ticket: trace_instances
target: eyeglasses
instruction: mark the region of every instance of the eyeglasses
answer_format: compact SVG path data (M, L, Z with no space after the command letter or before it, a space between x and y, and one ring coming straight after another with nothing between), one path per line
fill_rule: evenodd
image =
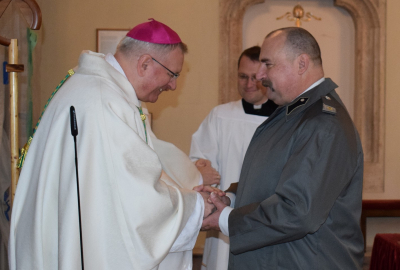
M180 75L181 74L175 73L173 72L158 61L152 57L152 61L153 60L167 70L170 74L167 74L170 76L171 80L173 79L177 79Z
M254 75L251 77L250 77L247 75L243 74L239 74L238 76L240 80L247 81L250 79L252 82L257 82L256 76Z

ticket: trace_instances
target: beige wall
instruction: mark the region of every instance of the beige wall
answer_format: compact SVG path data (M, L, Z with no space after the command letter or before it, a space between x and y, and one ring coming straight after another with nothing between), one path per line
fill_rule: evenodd
M400 199L400 121L398 107L399 109L400 93L399 89L400 81L400 77L398 74L400 70L400 35L398 31L398 18L400 7L400 1L396 0L387 0L387 30L386 73L386 106L385 119L386 123L385 136L386 143L385 148L385 185L383 193L364 193L363 199ZM400 218L369 218L367 221L367 245L372 246L375 233L400 233Z
M400 199L400 125L399 110L400 92L399 88L400 82L400 78L399 74L400 68L400 35L398 30L399 24L398 18L400 7L400 1L396 0L387 0L387 31L386 72L386 107L385 118L386 122L385 137L386 142L385 151L385 192L380 194L364 194L364 199Z
M153 130L159 138L173 143L185 152L189 153L191 135L213 106L217 105L218 67L218 1L214 0L195 1L175 0L171 1L159 0L137 1L121 0L110 1L102 0L69 1L37 0L43 12L43 27L41 31L42 54L39 60L41 64L41 84L40 107L43 107L48 97L69 69L75 66L81 50L86 49L95 50L96 28L129 28L152 17L167 24L177 31L189 47L189 54L186 56L182 76L178 81L178 87L176 91L163 93L156 104L147 105L149 109L153 114ZM400 69L400 36L398 32L398 18L400 7L400 0L387 0L387 40L386 111L385 180L385 192L378 194L364 194L364 199L400 199L400 123L398 110L400 77L398 73ZM383 221L379 219L368 222L374 223ZM263 36L267 33L259 33Z

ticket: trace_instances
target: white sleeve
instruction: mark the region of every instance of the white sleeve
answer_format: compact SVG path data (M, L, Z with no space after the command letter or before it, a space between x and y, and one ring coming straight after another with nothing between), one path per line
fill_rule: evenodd
M192 161L195 161L201 158L209 160L214 168L218 171L219 169L218 158L219 148L217 130L217 119L215 115L215 107L205 119L204 119L199 128L192 136L191 147L189 156Z
M229 236L229 228L228 221L229 215L233 209L233 208L230 207L229 206L225 207L221 213L220 217L219 218L219 226L221 231L224 235Z
M176 240L171 248L170 252L179 252L183 251L192 250L195 244L202 224L204 212L204 201L202 196L197 192L197 201L194 210L186 224L184 228Z

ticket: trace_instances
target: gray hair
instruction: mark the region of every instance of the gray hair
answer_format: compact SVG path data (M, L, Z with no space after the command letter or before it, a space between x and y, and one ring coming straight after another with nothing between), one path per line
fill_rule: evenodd
M172 51L177 48L181 49L183 53L187 53L188 49L186 44L182 43L172 44L158 44L137 40L127 36L126 35L119 43L117 47L117 52L121 53L127 57L138 56L145 54L156 54L161 56L166 55Z
M306 30L302 28L298 27L288 27L286 28L282 28L274 31L268 34L266 38L279 31L281 31L286 34L285 48L290 49L292 55L297 56L304 53L308 55L315 65L322 65L322 61L320 48L315 38Z

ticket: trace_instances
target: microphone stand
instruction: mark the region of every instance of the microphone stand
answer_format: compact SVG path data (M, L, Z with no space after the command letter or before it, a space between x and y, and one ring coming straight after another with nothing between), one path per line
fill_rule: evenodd
M72 105L70 108L70 115L71 133L74 139L75 159L76 176L77 188L78 208L79 217L79 221L80 241L81 261L81 264L82 270L84 270L84 258L83 253L82 232L81 216L80 201L79 181L78 168L77 150L76 141L76 137L78 134L78 129L76 117L75 109Z

